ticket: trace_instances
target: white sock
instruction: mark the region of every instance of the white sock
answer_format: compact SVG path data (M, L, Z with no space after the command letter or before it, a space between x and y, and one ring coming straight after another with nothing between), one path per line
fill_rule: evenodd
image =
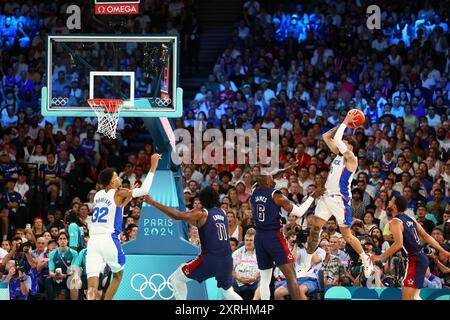
M261 278L260 283L260 292L261 300L269 300L270 298L270 284L272 276L272 269L267 269L263 270L260 270L260 274Z
M243 300L243 298L238 294L234 291L233 287L231 287L226 290L220 288L221 293L225 301L226 300Z
M169 278L170 283L173 285L173 290L175 297L176 300L186 300L187 298L187 284L191 279L185 276L181 268L181 265Z

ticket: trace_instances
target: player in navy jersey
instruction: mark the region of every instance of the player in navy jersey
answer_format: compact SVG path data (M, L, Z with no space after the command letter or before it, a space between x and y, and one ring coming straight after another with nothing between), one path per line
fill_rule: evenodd
M313 223L308 240L307 251L304 268L309 269L311 264L311 259L318 246L320 232L322 228L332 215L335 217L344 239L359 255L361 259L364 273L367 279L371 276L374 270L373 265L369 257L364 251L360 242L351 232L352 219L351 206L351 183L358 166L358 161L353 152L356 146L356 141L350 137L343 137L347 124L353 122L353 115L348 113L342 124L325 133L323 136L324 141L330 149L336 156L332 161L325 186L326 191L317 204Z
M293 300L300 300L300 293L295 270L294 265L295 260L290 250L281 230L280 212L281 208L298 217L302 217L315 199L323 193L323 189L317 189L302 205L298 206L289 201L280 191L273 188L273 176L283 173L287 170L291 170L298 163L278 172L270 174L266 172L262 172L257 178L257 184L252 193L251 198L251 203L256 230L255 241L255 251L259 270L261 275L260 288L260 292L261 300L270 300L270 291L269 287L271 281L274 262L283 273L286 279L289 291Z
M402 300L414 300L418 293L419 289L423 288L425 275L429 263L428 258L423 251L421 246L420 239L427 243L439 251L439 253L450 258L450 253L444 250L436 240L428 234L416 220L404 213L407 208L407 201L405 197L401 196L396 196L391 199L387 209L391 212L394 217L389 224L389 228L394 237L394 242L386 252L380 255L374 255L370 257L373 262L386 259L400 250L406 259L406 268L405 275L402 282Z
M198 228L201 245L201 252L199 256L187 263L180 266L169 278L173 286L176 300L186 300L187 296L187 282L191 280L202 282L214 276L217 281L217 285L220 290L222 295L225 300L243 300L234 290L232 286L232 278L233 262L231 248L229 240L227 216L224 210L218 207L219 203L219 194L211 187L206 187L201 191L199 196L203 209L195 209L185 212L179 211L173 208L165 206L155 201L149 195L145 196L145 201L149 204L156 207L172 219L185 221Z

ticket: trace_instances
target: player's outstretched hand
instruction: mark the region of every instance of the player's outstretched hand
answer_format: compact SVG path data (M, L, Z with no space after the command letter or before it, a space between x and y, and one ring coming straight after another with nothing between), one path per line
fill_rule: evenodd
M147 194L147 195L144 196L144 201L148 204L152 205L154 202L154 201L151 196Z
M296 161L292 164L286 168L286 172L290 174L297 174L296 168L298 167L299 163L298 159L297 161Z
M155 153L151 156L151 168L155 170L156 170L158 163L158 161L162 158L161 154Z
M316 188L316 190L310 195L315 199L317 199L324 194L325 190L325 188Z
M450 260L450 252L444 250L440 252L442 253L441 254L449 260Z
M351 123L355 120L353 119L354 117L353 113L349 112L348 112L343 122L348 128L350 122Z

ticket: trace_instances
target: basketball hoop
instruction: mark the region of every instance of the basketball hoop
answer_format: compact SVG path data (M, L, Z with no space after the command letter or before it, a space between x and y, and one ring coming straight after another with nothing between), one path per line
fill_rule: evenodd
M101 133L108 137L112 139L116 139L116 130L118 123L120 112L121 107L124 103L124 101L119 99L88 99L87 102L98 118L98 125L97 132Z

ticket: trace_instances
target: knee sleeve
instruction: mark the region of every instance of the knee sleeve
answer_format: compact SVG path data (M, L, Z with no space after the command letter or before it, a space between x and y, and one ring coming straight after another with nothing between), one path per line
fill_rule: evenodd
M260 274L261 278L260 283L260 292L261 300L269 300L270 298L270 284L272 276L272 269L267 269L263 270L260 270Z
M187 282L191 280L183 273L181 267L179 267L169 278L169 280L173 287L173 290L175 297L176 300L186 300L187 298Z

